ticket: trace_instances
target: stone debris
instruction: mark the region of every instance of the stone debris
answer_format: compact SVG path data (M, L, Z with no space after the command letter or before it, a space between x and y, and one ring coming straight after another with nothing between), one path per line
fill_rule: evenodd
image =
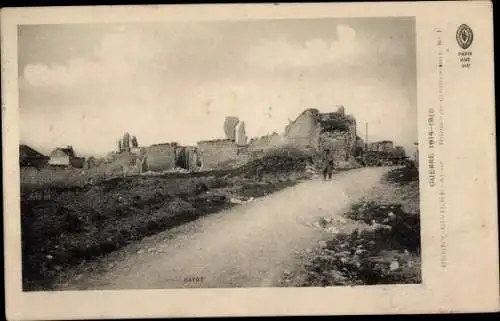
M341 216L327 217L320 218L310 225L332 233L332 237L328 242L321 241L316 248L303 251L308 255L303 255L304 280L297 281L298 286L362 285L379 284L421 283L420 258L420 224L419 215L406 212L400 203L390 203L380 204L376 202L363 200L353 206L345 215L347 219ZM343 223L351 221L358 227L350 232L340 232L336 229Z
M318 244L319 247L322 248L326 248L327 246L327 242L325 241L320 241Z
M395 271L399 270L400 266L398 261L394 261L393 262L392 261L390 265L390 269L391 271Z
M330 227L326 228L326 231L332 234L340 233L338 232L340 231L336 228L332 226L333 227Z
M230 201L232 202L230 203L237 204L245 204L253 201L254 199L253 197L249 197L249 198L245 200L239 199L241 198L231 197Z

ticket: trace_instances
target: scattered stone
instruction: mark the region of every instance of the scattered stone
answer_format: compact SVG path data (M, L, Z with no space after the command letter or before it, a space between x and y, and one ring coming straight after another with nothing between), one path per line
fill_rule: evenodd
M330 227L325 230L328 232L334 234L338 233L340 231L336 228L334 227Z
M336 281L345 282L347 279L341 272L335 269L331 269L328 274Z
M195 186L194 193L197 195L208 191L208 186L207 188L206 184L200 182Z
M400 267L399 262L395 261L392 261L390 265L390 269L391 271L395 271L399 269Z
M151 253L155 251L157 249L153 248L149 248L148 251L148 253Z
M355 252L356 255L359 255L363 253L363 252L367 252L361 248L357 248Z
M137 254L142 254L145 252L143 251L145 250L141 249L137 251Z
M48 260L52 260L54 257L53 256L49 254L50 255L46 255L46 257Z
M325 241L322 241L318 242L319 247L322 248L326 248L327 246L327 242Z

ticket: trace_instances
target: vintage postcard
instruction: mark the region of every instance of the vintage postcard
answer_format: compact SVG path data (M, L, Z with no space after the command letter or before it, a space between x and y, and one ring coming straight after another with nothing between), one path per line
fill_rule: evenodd
M93 318L426 313L499 311L499 295L492 3L487 1L300 4L194 5L12 8L1 11L2 113L6 306L9 320L45 320Z

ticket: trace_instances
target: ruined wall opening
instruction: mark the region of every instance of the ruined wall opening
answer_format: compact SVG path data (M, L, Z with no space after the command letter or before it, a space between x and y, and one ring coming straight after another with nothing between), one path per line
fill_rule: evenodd
M336 119L332 118L334 119L328 119L321 121L321 132L331 132L338 131L345 132L349 130L349 128L348 124L345 120L341 119Z
M184 147L182 147L178 149L175 166L186 170L190 170L189 161L189 157L187 149Z

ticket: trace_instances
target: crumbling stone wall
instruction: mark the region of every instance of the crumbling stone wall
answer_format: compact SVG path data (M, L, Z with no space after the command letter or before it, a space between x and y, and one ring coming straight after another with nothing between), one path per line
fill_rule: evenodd
M277 133L272 133L274 134L262 136L257 138L252 138L249 143L248 150L251 152L259 152L278 147L286 144L286 142L285 138Z
M385 140L387 141L382 141L372 142L368 144L368 149L372 151L388 152L388 153L393 151L394 149L394 145L392 141Z
M348 124L348 131L347 135L348 143L348 151L350 156L354 156L356 153L356 148L358 144L357 130L356 125L356 121L353 117L349 116L346 116Z
M167 170L175 168L177 156L178 143L165 143L163 144L158 144L152 145L146 148L147 168L151 171L160 171Z
M239 122L239 118L238 117L230 116L225 117L224 128L226 139L234 141L236 138L236 126L237 126Z
M235 136L235 141L238 146L243 146L247 145L247 140L248 138L246 134L245 123L244 121L240 121L236 126L235 131L236 135Z
M317 149L319 145L320 128L319 119L319 114L317 110L312 109L308 109L299 115L297 119L286 126L285 131L285 135L287 142L297 148L313 149Z
M333 132L325 132L320 135L320 150L324 151L329 150L331 155L336 162L345 161L349 159L348 147L349 141L348 133L343 131L337 131Z
M324 152L328 150L332 157L338 162L349 162L355 158L357 144L356 123L354 117L345 114L344 107L340 106L336 112L326 113L320 113L315 109L309 109L300 114L296 120L288 125L285 129L285 136L288 144L298 148L310 148L319 151Z
M229 139L221 139L217 140L203 141L198 142L197 146L198 154L201 160L203 170L215 169L222 168L229 162L233 161L237 161L240 157L239 149L235 142Z
M198 149L194 146L181 146L177 148L176 157L176 166L190 171L197 171L201 165L198 155Z

